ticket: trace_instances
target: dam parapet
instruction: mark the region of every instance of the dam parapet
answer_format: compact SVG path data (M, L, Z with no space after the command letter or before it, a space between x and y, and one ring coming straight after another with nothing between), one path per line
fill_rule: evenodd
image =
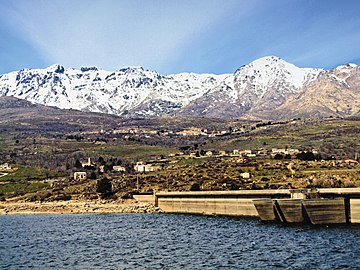
M338 188L334 189L311 189L291 190L287 189L271 190L249 190L227 191L201 191L179 192L156 192L154 198L155 204L163 211L169 213L202 214L207 215L219 215L245 217L257 217L264 221L274 221L286 223L310 223L315 225L322 224L335 224L360 223L360 188Z

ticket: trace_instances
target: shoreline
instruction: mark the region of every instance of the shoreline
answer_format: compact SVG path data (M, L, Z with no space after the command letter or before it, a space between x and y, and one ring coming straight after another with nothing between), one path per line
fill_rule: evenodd
M152 203L144 203L133 200L116 201L94 200L71 200L69 201L38 202L0 202L0 215L27 214L69 214L106 213L158 213L163 212Z

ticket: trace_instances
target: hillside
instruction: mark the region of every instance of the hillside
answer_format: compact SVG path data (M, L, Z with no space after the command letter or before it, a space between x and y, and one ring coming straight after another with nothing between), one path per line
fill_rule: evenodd
M28 101L12 97L0 97L0 126L4 128L20 130L24 131L29 130L40 131L65 132L94 129L108 128L115 125L120 122L122 118L114 115L95 113L86 113L76 110L67 110L41 105L31 103Z
M295 188L316 186L321 187L351 187L360 185L358 164L352 160L358 157L360 146L358 140L360 122L358 118L344 119L339 118L309 119L299 119L287 121L246 121L238 119L227 119L196 117L165 117L150 119L131 119L105 114L66 110L38 105L11 97L1 97L0 102L0 165L8 163L13 169L0 171L0 198L32 200L60 200L68 198L97 198L96 187L97 180L105 178L110 179L116 196L121 197L128 192L136 191L138 180L140 191L163 190L189 190L195 183L205 190L214 190L291 187ZM313 152L324 160L312 161L300 160L295 152L289 156L279 155L275 158L274 149L295 149L296 151ZM153 164L161 169L157 171L139 174L134 171L134 165L140 161ZM83 181L74 181L73 172L86 170L90 179ZM249 157L234 153L234 150L241 151L250 150L256 155ZM92 165L84 168L77 165L87 160L91 157ZM127 172L118 172L112 169L118 165L124 166ZM251 173L251 179L244 179L241 175L245 172Z

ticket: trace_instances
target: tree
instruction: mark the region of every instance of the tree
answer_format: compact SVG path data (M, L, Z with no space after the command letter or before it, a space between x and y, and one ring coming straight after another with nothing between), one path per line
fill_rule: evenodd
M92 172L91 173L89 177L91 179L96 179L97 177L96 173L94 171Z
M122 165L122 160L120 159L118 159L116 163L116 165Z
M200 184L198 183L193 183L190 189L190 191L200 191Z
M101 178L103 179L98 180L96 186L96 192L101 194L99 195L103 198L109 197L112 193L112 185L110 180L106 178Z
M81 162L77 159L76 158L75 164L75 168L80 169L82 168L82 166Z
M101 165L105 165L106 162L105 161L103 157L101 155L98 159L98 161Z
M188 145L184 146L180 146L179 149L181 151L186 151L190 149L190 146L186 146Z
M319 154L315 155L311 152L310 151L306 152L301 152L296 155L296 156L299 160L310 161L317 160L321 160L321 155Z

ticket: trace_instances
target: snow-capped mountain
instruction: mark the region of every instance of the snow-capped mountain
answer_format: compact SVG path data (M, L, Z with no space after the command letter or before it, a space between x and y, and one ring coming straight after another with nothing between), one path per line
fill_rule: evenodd
M218 115L236 117L241 116L245 114L258 113L264 110L269 110L274 109L285 101L289 95L300 92L302 88L305 84L315 80L322 71L322 69L303 68L299 68L277 57L272 56L258 59L249 64L238 69L233 76L229 76L217 87L208 92L188 106L183 109L181 113L214 116Z
M122 115L157 116L171 113L185 106L208 90L218 85L226 75L195 74L187 73L168 75L161 75L156 72L137 67L126 68L113 72L106 71L93 67L84 67L79 70L75 69L67 69L59 65L54 65L44 69L25 69L0 76L0 96L12 96L30 101L35 103L67 109L72 108L87 111L108 113Z
M0 75L0 96L13 96L35 103L67 109L71 108L85 111L100 112L128 116L152 117L166 115L193 115L215 117L246 117L266 119L285 118L303 116L306 108L309 115L314 108L318 111L318 116L327 115L335 115L339 116L357 114L360 108L360 101L357 93L360 92L360 71L357 65L345 65L329 71L311 68L300 68L277 57L271 56L258 59L247 65L241 67L232 74L219 75L186 73L167 75L162 75L156 72L137 67L126 68L111 72L94 67L84 67L79 70L75 69L66 69L60 65L54 65L44 69L27 69ZM343 95L346 101L353 99L351 105L341 105Z
M336 117L355 116L360 116L360 67L353 64L339 66L333 70L321 72L317 78L317 79L309 83L305 84L300 93L292 95L280 106L271 112L274 118L284 118L289 114L295 117L323 117L332 116ZM269 115L269 111L263 115Z

